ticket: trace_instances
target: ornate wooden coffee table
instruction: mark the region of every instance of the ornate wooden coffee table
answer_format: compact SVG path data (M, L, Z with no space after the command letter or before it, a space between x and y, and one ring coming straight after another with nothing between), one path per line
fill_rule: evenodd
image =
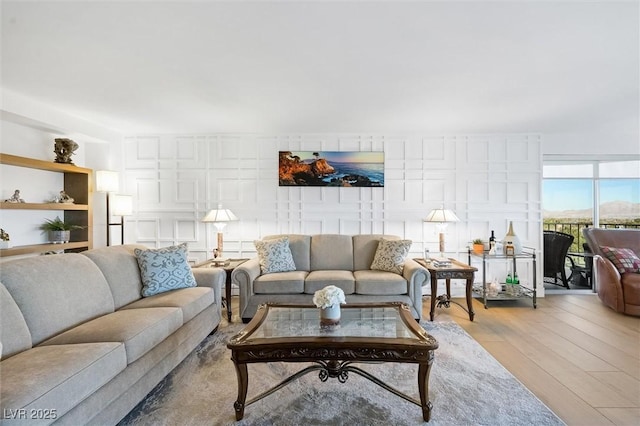
M398 302L373 304L343 304L340 324L336 327L320 327L319 311L314 305L262 304L254 317L245 329L231 339L227 346L231 349L238 380L238 395L234 407L237 421L243 419L245 407L273 393L300 377L311 372L318 371L320 380L324 382L329 378L336 378L342 383L346 382L350 372L360 375L396 395L421 407L424 421L429 421L432 407L428 393L428 382L435 349L439 348L437 341L415 321L408 306ZM247 364L260 362L305 362L313 364L287 378L272 388L247 401L248 375ZM420 400L410 397L353 364L358 363L385 362L409 363L418 364L418 388Z

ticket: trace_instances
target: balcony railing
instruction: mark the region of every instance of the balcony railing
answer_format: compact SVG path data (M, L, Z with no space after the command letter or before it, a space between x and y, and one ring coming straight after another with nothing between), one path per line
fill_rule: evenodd
M593 222L559 222L543 221L543 229L566 233L574 236L574 240L570 249L568 250L571 252L582 252L584 239L582 232L583 228L593 227ZM628 222L604 223L600 222L599 228L614 229L640 229L640 223L634 222Z

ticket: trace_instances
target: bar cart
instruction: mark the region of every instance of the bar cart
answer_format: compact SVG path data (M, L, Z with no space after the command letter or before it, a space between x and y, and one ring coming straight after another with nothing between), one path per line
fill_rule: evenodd
M494 255L485 250L481 255L474 253L470 248L468 251L468 262L471 266L472 261L482 261L482 283L473 286L473 292L474 296L482 300L485 309L488 309L488 302L495 301L501 301L525 299L532 299L533 309L537 308L537 278L536 253L534 248L527 247L523 247L522 253L515 255ZM507 270L510 266L514 275L517 274L517 269L518 263L531 263L532 269L532 279L526 285L522 283L516 284L508 284L505 282L499 282L500 290L495 293L490 291L489 287L490 283L487 282L487 267L489 263L502 262L507 263ZM507 292L507 285L510 285L512 292ZM506 262L512 262L511 266Z

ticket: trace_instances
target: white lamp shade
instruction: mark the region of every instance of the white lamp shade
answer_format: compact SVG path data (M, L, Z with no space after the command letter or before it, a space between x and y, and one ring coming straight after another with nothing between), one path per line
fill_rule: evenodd
M96 173L96 191L101 192L115 192L119 190L119 182L118 173L114 171L106 170L97 170Z
M206 214L202 220L202 222L210 222L217 223L222 222L237 221L238 219L233 212L228 209L223 209L220 204L217 209L211 210Z
M424 220L426 222L436 222L440 223L453 222L458 222L460 219L456 216L454 212L447 209L441 208L432 210Z
M132 215L133 201L131 195L114 194L111 199L112 207L112 214L115 216L127 216Z

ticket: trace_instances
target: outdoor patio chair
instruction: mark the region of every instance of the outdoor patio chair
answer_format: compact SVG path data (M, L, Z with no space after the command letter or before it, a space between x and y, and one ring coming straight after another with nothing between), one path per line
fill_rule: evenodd
M593 254L587 242L583 243L583 253L571 253L567 255L571 263L571 274L567 280L577 287L592 287ZM582 258L582 263L578 261Z
M573 235L555 231L544 231L543 237L544 239L544 268L544 282L569 288L569 284L566 273L566 264L567 254L574 239Z

